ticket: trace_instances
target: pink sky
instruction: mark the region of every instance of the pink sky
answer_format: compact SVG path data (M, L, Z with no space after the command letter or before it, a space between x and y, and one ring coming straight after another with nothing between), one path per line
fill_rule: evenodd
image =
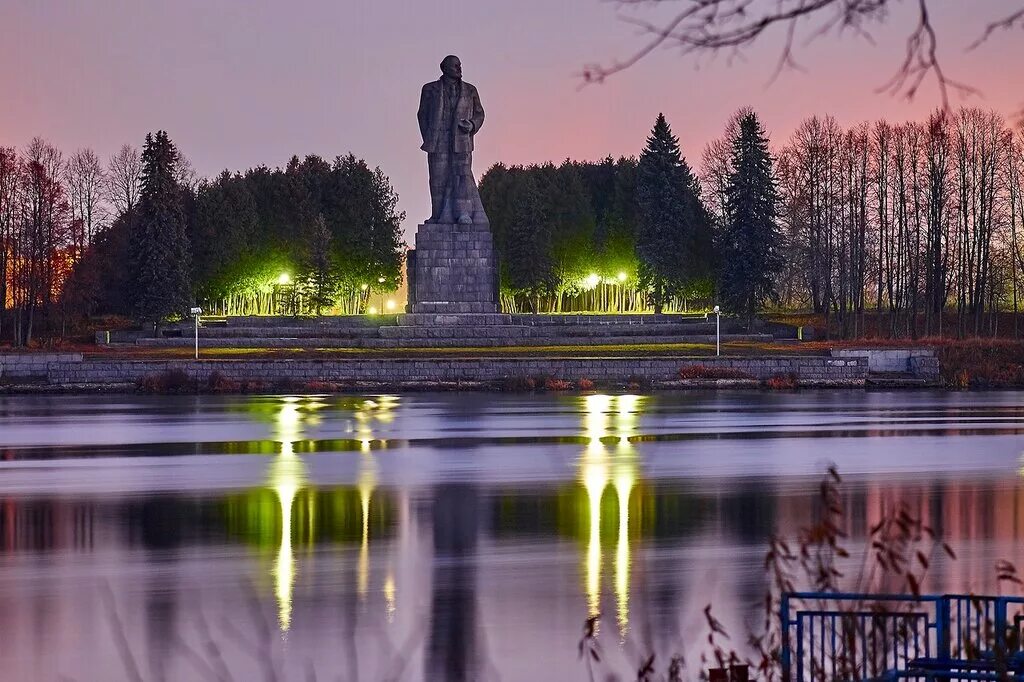
M705 143L719 134L729 114L742 105L755 107L775 141L783 141L803 116L832 113L844 124L864 120L921 118L940 101L930 82L913 103L874 93L898 65L915 3L896 1L890 22L874 31L876 46L850 35L825 37L799 50L804 72L787 72L770 85L780 38L771 34L739 61L685 59L666 49L604 84L579 88L578 72L584 64L627 56L641 41L634 28L616 18L616 4L599 0L294 0L188 0L166 1L108 0L68 3L58 0L2 0L0 18L0 144L20 147L39 134L68 152L87 145L105 157L126 141L139 146L146 132L165 128L202 176L264 164L283 165L292 154L316 153L328 158L351 151L385 170L399 192L410 232L429 210L426 170L414 118L421 84L438 76L437 64L447 52L461 56L466 80L478 86L488 119L477 140L476 175L495 162L524 163L638 154L657 113L663 110L694 166ZM975 52L964 51L989 21L1022 5L1018 0L931 0L943 58L951 76L970 83L983 93L970 101L1012 116L1024 106L1024 38L1021 31L997 35Z

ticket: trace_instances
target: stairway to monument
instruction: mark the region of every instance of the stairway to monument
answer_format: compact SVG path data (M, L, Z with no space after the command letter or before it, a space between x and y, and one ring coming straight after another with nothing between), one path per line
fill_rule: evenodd
M410 313L384 316L346 316L311 318L272 317L245 317L212 319L200 329L200 345L204 347L273 348L480 348L552 346L627 345L713 343L715 339L714 323L701 316L673 315L535 315L488 313ZM163 337L137 339L136 345L159 347L185 347L194 343L192 324L188 321L166 327ZM723 321L723 341L770 341L769 335L749 335Z

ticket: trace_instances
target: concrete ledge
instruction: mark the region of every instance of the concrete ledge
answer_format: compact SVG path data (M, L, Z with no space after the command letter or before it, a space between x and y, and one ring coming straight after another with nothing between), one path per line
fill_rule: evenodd
M938 381L939 377L939 364L934 349L924 348L907 349L891 348L870 348L854 349L835 349L829 352L835 358L866 358L870 372L887 374L898 373L909 373L918 377Z

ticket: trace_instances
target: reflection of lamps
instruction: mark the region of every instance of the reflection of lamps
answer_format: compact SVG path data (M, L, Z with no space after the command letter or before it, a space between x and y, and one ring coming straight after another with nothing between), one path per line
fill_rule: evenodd
M376 465L371 455L365 454L361 458L358 486L360 497L362 520L361 546L357 570L357 590L360 598L365 598L368 587L368 571L369 567L368 552L369 528L369 518L371 497L376 485Z
M585 566L586 576L586 589L589 615L595 615L600 612L600 588L601 554L600 528L601 516L601 499L608 480L607 464L603 453L590 451L584 456L583 481L587 495L589 514L589 534Z
M637 464L632 442L628 439L636 433L638 420L644 397L633 395L612 396L595 394L584 397L586 449L582 457L581 474L583 485L586 492L589 515L589 534L584 567L586 596L590 615L600 611L601 581L600 577L602 560L600 531L602 519L601 499L609 481L609 458L605 442L609 441L611 415L615 413L616 448L611 463L613 474L612 480L618 501L618 534L615 557L615 590L620 632L623 636L628 629L629 615L629 584L631 568L631 553L629 533L629 507L632 490L635 486Z
M275 596L278 602L280 628L284 633L290 629L295 571L295 564L292 543L292 508L295 497L305 484L306 470L304 462L294 453L294 443L302 438L302 418L299 408L299 398L290 396L284 398L276 418L275 438L281 445L281 451L270 467L270 485L278 499L281 515L281 534L278 552L272 572L275 583Z
M615 587L620 634L624 636L628 629L629 617L629 587L630 565L629 528L629 502L635 479L635 461L631 458L619 466L614 479L614 484L618 500L618 533L615 564Z

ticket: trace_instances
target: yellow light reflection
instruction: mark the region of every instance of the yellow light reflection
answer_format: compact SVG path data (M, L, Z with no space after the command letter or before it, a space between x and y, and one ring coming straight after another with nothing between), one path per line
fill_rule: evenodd
M396 585L393 573L389 572L385 580L383 591L385 600L386 616L389 623L394 621L395 614L397 609L396 598Z
M396 396L379 396L374 399L366 399L357 405L354 412L356 422L355 431L362 452L367 452L371 450L376 439L373 428L375 423L391 423L394 418L393 412L398 405L400 399ZM386 440L381 439L381 444L386 446Z
M306 467L304 461L294 451L295 443L302 440L304 422L312 419L308 413L323 406L319 401L289 396L283 398L275 419L274 436L282 449L271 465L269 474L270 486L278 500L281 517L281 533L278 551L272 571L278 608L279 626L283 633L290 629L295 575L295 562L292 541L293 522L292 509L295 498L306 482Z
M589 513L589 535L585 565L587 602L590 615L599 613L600 607L601 542L600 538L601 500L604 490L608 482L608 468L603 453L588 452L585 456L583 467L583 481L587 494Z
M289 629L291 620L292 598L295 574L295 564L292 543L292 507L296 495L303 486L305 475L305 466L295 454L283 452L271 467L271 486L278 499L281 515L281 532L278 552L272 572L275 584L275 595L278 601L280 626L283 632Z
M618 512L618 533L615 564L615 590L620 634L624 637L628 630L629 616L630 547L629 542L629 503L632 490L635 483L635 460L620 464L615 475L614 482L619 505Z
M631 569L630 524L629 504L637 476L637 462L630 437L637 433L637 426L644 398L636 395L611 396L607 395L584 396L586 447L581 459L581 478L587 497L589 516L588 540L584 565L584 586L589 613L594 614L600 612L602 559L601 536L602 511L601 502L604 492L611 481L614 486L618 502L618 536L616 544L614 575L614 587L620 632L624 637L629 625L629 586ZM614 453L610 456L607 445L616 444ZM614 417L615 434L609 430Z
M357 591L360 598L365 598L368 590L369 562L368 552L369 534L369 518L371 498L376 485L376 464L371 455L362 454L358 484L358 489L360 496L362 520L362 531L360 552L357 567Z

